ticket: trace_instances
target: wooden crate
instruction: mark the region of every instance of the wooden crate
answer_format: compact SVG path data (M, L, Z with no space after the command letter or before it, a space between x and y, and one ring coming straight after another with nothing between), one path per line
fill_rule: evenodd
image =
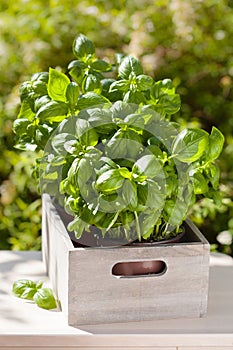
M66 229L61 215L56 209L49 196L43 194L43 256L54 291L61 303L62 310L68 317L68 323L72 326L161 319L178 318L189 318L202 317L206 315L207 305L209 270L209 244L197 228L187 219L186 224L187 235L184 242L149 247L81 248L74 248ZM129 277L117 277L112 275L112 268L117 262L134 261L161 260L165 262L167 269L163 274Z

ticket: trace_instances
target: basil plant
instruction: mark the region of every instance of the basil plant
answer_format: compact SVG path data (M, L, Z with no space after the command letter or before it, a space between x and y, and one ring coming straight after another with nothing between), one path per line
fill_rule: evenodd
M77 238L89 234L95 229L95 235L116 240L135 241L153 241L166 239L178 234L191 206L202 197L209 197L218 203L222 200L218 192L219 178L219 169L215 162L222 150L224 138L221 132L214 126L210 133L198 128L185 128L177 122L174 116L180 109L180 99L170 79L155 81L149 76L144 74L140 60L130 56L117 55L115 64L111 64L96 57L94 45L87 37L81 34L74 40L73 51L75 58L68 66L66 74L52 68L47 72L36 73L20 87L21 107L18 117L14 123L14 130L18 137L17 148L35 151L39 154L35 172L40 179L42 193L48 193L58 201L73 218L68 227L69 231L74 231Z

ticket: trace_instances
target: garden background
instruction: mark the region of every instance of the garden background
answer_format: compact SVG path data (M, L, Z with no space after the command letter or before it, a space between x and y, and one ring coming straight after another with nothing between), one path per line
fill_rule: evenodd
M145 72L157 80L167 78L173 79L182 102L182 107L177 117L182 119L185 126L201 126L209 132L214 124L226 136L224 150L219 160L221 172L220 189L223 197L221 206L217 206L209 199L202 199L193 209L190 216L210 242L214 251L221 251L233 255L233 85L233 0L196 0L192 1L182 0L85 0L52 0L48 1L38 0L1 0L0 7L0 148L0 249L29 250L39 250L41 243L40 233L41 227L41 202L36 183L30 173L36 154L18 151L14 148L15 136L12 131L12 124L18 113L20 101L18 91L20 84L36 72L58 67L64 71L68 63L74 58L71 47L77 33L83 33L94 42L100 57L114 60L115 53L123 52L138 57L142 62Z

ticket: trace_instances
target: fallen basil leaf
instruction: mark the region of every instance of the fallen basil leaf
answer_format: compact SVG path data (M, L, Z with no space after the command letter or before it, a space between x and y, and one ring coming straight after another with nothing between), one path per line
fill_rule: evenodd
M38 307L46 309L53 309L57 307L56 300L51 289L49 288L40 288L35 294L33 298Z
M20 298L22 297L23 293L27 290L31 289L36 291L37 287L36 283L30 280L26 279L21 279L14 282L13 285L12 291L14 295Z

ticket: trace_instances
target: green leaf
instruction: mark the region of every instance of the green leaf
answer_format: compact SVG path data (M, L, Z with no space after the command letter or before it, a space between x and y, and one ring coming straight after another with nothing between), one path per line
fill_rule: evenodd
M76 134L78 137L80 141L80 143L86 146L95 146L98 142L98 135L94 128L93 128L89 122L84 119L78 119L76 125Z
M81 73L81 71L86 69L87 68L87 64L84 62L80 60L74 60L70 62L68 66L68 70L71 70L73 68L78 68L80 71Z
M75 39L73 43L73 51L75 55L78 59L82 59L89 55L93 55L95 52L95 48L93 44L85 35L81 34L75 38Z
M112 119L112 113L109 109L99 108L91 108L88 112L89 115L88 120L93 127L98 131L96 132L102 133L105 135L112 132L113 131L117 128Z
M112 169L105 172L99 176L96 182L96 186L95 186L98 191L103 193L106 194L110 194L120 188L121 188L125 180L121 175L119 171L119 169Z
M126 93L124 96L123 101L127 103L139 104L143 102L144 104L145 102L145 97L143 93L139 91L133 91L131 90L127 92Z
M222 133L215 127L213 127L209 138L209 147L207 156L209 160L213 161L214 160L218 158L222 151L222 150L224 143L224 137Z
M98 94L100 94L102 89L102 86L99 78L92 74L88 74L84 80L83 81L83 85L82 85L84 93L85 92L92 91Z
M68 66L69 74L77 83L81 85L83 79L87 66L88 65L84 62L80 60L74 60L73 62L72 60Z
M130 170L129 172L128 168L124 167L120 167L122 168L119 168L119 173L120 171L121 176L127 179L131 179L132 176Z
M33 298L38 307L45 309L53 309L57 307L56 300L51 289L49 288L40 288L35 294Z
M36 113L43 105L44 105L50 102L51 100L49 96L47 95L40 97L35 100L35 102L34 107Z
M66 99L67 99L69 103L71 108L73 108L76 104L78 100L80 93L79 86L74 82L72 82L68 84L66 91Z
M49 72L48 91L49 96L54 100L59 101L65 102L66 100L66 89L70 82L69 78L64 74L50 67Z
M124 79L116 81L114 81L110 86L109 91L111 92L122 91L126 91L124 92L128 91L130 84L130 82L128 80Z
M27 100L23 100L22 102L18 116L19 120L21 118L29 119L27 120L32 120L35 115L35 113L33 112L29 103Z
M114 159L117 158L130 159L134 159L139 156L141 149L142 151L142 144L140 135L138 134L134 131L129 129L130 130L125 130L119 129L114 135L108 142L105 148L107 157Z
M36 118L38 118L42 120L47 120L57 122L61 121L65 118L68 113L68 107L66 103L59 101L52 101L42 106L38 111L36 115Z
M138 76L137 76L136 80L138 89L141 91L149 90L152 85L154 81L152 77L142 74Z
M110 101L108 99L93 92L87 92L87 93L81 96L77 103L77 108L80 110L93 106L104 105L102 104L110 103Z
M165 195L157 183L158 182L156 182L152 180L149 180L147 181L148 185L148 190L146 202L146 206L150 208L153 208L157 210L162 210L164 206L165 196Z
M180 96L177 94L173 94L175 95L165 95L160 98L158 103L155 106L158 113L164 113L164 112L169 115L175 114L175 113L179 111L181 105Z
M197 194L203 194L207 192L208 192L208 182L204 176L199 172L195 172L193 176L194 182L194 193Z
M35 140L39 147L42 149L44 148L50 136L50 133L48 128L46 127L48 126L38 125L35 132Z
M102 95L109 99L110 101L114 102L120 100L122 100L122 92L119 90L114 91L110 91L110 85L116 81L113 79L106 78L101 80L102 90Z
M121 63L118 70L119 76L120 78L125 79L129 79L131 75L136 76L143 74L143 69L139 60L131 56L126 56L121 62Z
M96 71L101 72L106 72L112 69L111 64L110 64L107 62L103 60L99 60L101 59L97 60L91 63L90 67Z
M51 141L52 150L53 150L52 154L65 155L67 154L66 145L66 144L68 141L72 141L76 142L76 137L73 135L66 133L59 133L53 137Z
M159 173L163 172L161 165L158 159L153 155L145 155L137 160L132 169L132 172L136 174L141 174L146 176L147 177L152 178L156 176Z
M28 293L23 293L27 290L35 290L36 292L37 287L36 283L30 280L26 279L22 279L14 282L13 285L12 291L14 295L20 298L26 298L27 300L26 294ZM24 297L21 296L24 294L24 296Z
M21 294L20 298L29 300L33 300L33 298L35 294L37 291L37 289L35 288L26 288L22 294Z
M135 210L137 206L138 201L137 194L137 187L135 183L127 179L127 180L124 181L122 188L122 197L127 207L131 210Z
M13 130L16 134L20 135L24 133L26 133L28 125L31 123L28 119L22 118L20 119L16 119L13 124Z
M48 83L49 76L48 72L40 72L33 74L33 76L31 77L31 81L41 81L47 83Z
M171 95L175 94L175 89L173 86L172 80L168 79L164 79L156 82L155 83L151 89L150 93L152 98L156 100L160 98L164 95Z
M177 135L172 145L172 152L173 156L182 162L192 163L200 158L208 147L208 140L209 136L207 132L201 129L195 129L189 128L191 129L185 129Z
M38 96L43 96L48 94L47 87L46 83L45 83L42 81L35 81L34 83L33 81L32 88L33 90L35 95Z
M217 165L213 164L209 164L208 166L210 173L209 180L211 183L214 189L217 190L219 185L220 174L220 170Z
M176 227L182 224L182 223L185 219L187 216L188 208L188 204L187 204L183 201L177 198L176 201L170 200L166 200L163 214L166 221L168 223L171 225Z
M145 239L148 239L154 230L154 228L160 216L160 211L156 210L148 210L140 214L139 218L140 228L142 233L142 237Z

